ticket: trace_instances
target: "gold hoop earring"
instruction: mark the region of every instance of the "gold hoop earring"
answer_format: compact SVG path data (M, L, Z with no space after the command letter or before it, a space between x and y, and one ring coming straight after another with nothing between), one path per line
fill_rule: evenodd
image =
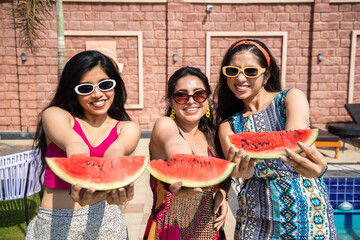
M210 116L210 108L208 104L207 106L206 117L209 118Z
M171 111L171 115L169 116L171 119L175 119L176 118L175 114L175 110L173 108Z

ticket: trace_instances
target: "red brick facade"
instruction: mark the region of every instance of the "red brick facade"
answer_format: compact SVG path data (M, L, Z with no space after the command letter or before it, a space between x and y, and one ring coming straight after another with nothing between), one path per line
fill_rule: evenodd
M114 36L86 36L66 33L77 31L140 32L142 37L143 91L143 107L139 109L129 109L130 116L141 125L142 130L151 130L154 121L164 113L164 97L167 78L177 69L185 65L196 66L206 72L206 58L210 60L210 80L213 87L217 81L221 59L229 45L241 37L227 35L210 37L209 56L206 51L207 32L249 33L248 37L253 37L251 33L281 32L287 34L286 51L286 88L295 87L304 91L308 96L311 107L311 117L314 124L323 127L329 122L350 120L343 105L348 102L349 90L353 92L353 103L360 103L360 34L360 3L331 3L327 0L317 0L306 3L256 3L240 4L207 3L213 5L212 12L206 12L207 4L180 0L172 0L156 3L129 3L119 1L114 3L89 2L64 2L65 36L66 60L77 52L85 50L85 41L116 41L117 60L125 65L122 76L125 81L129 97L128 104L135 104L139 102L139 47L139 40L137 36L118 35ZM17 132L34 131L38 114L51 98L57 85L57 41L55 7L52 16L48 17L44 37L38 42L39 46L36 58L27 50L18 46L19 34L15 32L12 26L13 20L9 13L13 3L0 0L0 132ZM281 66L284 45L280 36L259 36L269 47ZM357 44L355 51L354 85L352 90L349 86L352 44ZM20 56L24 51L29 58L23 63ZM324 59L318 62L318 53L323 53ZM173 54L177 54L178 60L173 62ZM355 33L355 43L351 39Z

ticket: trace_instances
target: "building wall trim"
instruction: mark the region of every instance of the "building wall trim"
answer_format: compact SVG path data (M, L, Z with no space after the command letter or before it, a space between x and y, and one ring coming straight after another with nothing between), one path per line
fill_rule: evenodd
M355 79L355 66L356 54L357 42L357 38L360 34L360 30L354 30L352 31L351 46L350 61L349 78L348 97L348 103L353 103L354 81Z

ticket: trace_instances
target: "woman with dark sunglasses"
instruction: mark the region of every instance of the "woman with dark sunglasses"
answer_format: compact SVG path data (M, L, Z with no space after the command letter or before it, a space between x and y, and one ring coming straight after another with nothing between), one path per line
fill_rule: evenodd
M198 68L184 67L175 72L168 81L166 96L168 103L165 117L159 118L154 125L149 145L151 159L170 159L173 153L178 153L208 156L218 156L215 147L215 131L209 98L211 91L207 78ZM189 239L226 239L222 229L227 211L226 192L218 186L203 189L197 188L181 188L181 182L169 185L151 177L150 183L154 196L153 208L146 229L144 239L178 240Z
M89 156L110 157L129 155L135 150L140 137L140 129L138 125L131 121L124 107L127 97L124 83L110 58L97 51L84 51L73 56L66 64L62 74L54 97L46 108L41 112L34 143L34 148L39 149L42 162L42 173L44 170L44 192L38 214L28 226L26 239L128 239L127 228L119 206L125 204L134 197L134 184L112 191L96 191L92 188L84 189L78 184L72 187L54 174L44 161L45 157L69 157L73 154L85 154Z
M242 156L241 150L235 154L234 148L226 143L226 136L236 133L245 132L259 132L302 129L310 127L310 114L309 105L305 95L299 89L291 89L281 90L279 68L269 50L263 43L257 40L245 39L236 42L229 48L222 61L220 76L215 95L219 101L216 109L217 117L216 122L219 127L219 137L223 151L227 158L238 164L232 175L235 181L241 177L242 181L238 195L239 207L235 232L235 239L337 239L333 213L322 176L327 168L326 161L322 155L315 147L298 142L299 147L304 151L301 155L286 149L288 156L283 156L279 159L251 159L247 156Z

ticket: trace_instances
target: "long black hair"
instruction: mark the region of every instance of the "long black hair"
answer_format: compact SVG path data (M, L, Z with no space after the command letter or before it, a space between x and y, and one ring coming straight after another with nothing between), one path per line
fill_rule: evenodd
M42 111L39 115L39 118L33 144L33 149L40 151L40 153L42 164L42 170L44 169L45 163L45 155L47 147L46 138L41 118L43 111L52 106L56 106L67 111L76 117L82 116L84 113L82 106L78 103L77 95L74 90L75 86L78 85L83 75L91 70L96 66L100 66L110 79L114 79L116 81L114 100L108 111L109 116L118 120L130 120L130 118L126 111L124 106L127 98L127 95L124 83L119 73L116 69L112 61L105 55L97 51L84 51L75 55L67 62L63 71L56 91L54 97L48 105Z
M212 92L206 75L202 73L200 69L192 67L187 66L181 68L174 72L172 76L169 79L167 84L166 99L171 99L175 91L176 86L179 79L189 75L195 76L199 78L203 84L207 92L208 92L210 96ZM210 110L210 115L208 119L205 115L200 119L199 125L198 129L205 134L207 141L211 146L216 147L214 140L216 132L214 123L214 119L212 111L211 100L209 100ZM170 106L165 113L166 116L170 116L172 108Z
M242 100L237 98L229 88L227 84L227 78L222 72L222 66L228 66L233 57L237 52L244 51L250 51L258 57L261 67L266 68L268 73L270 76L265 85L265 90L269 92L276 92L281 91L280 74L280 70L274 58L269 50L264 43L258 40L252 39L243 39L236 42L230 46L225 55L222 62L220 70L219 79L218 83L215 90L216 102L217 100L216 109L216 126L218 127L220 123L232 115L238 112L243 110L244 104ZM241 42L246 42L246 44L237 44ZM258 47L255 45L260 45L260 48ZM264 54L268 54L268 60L266 55ZM269 58L269 64L267 63Z

